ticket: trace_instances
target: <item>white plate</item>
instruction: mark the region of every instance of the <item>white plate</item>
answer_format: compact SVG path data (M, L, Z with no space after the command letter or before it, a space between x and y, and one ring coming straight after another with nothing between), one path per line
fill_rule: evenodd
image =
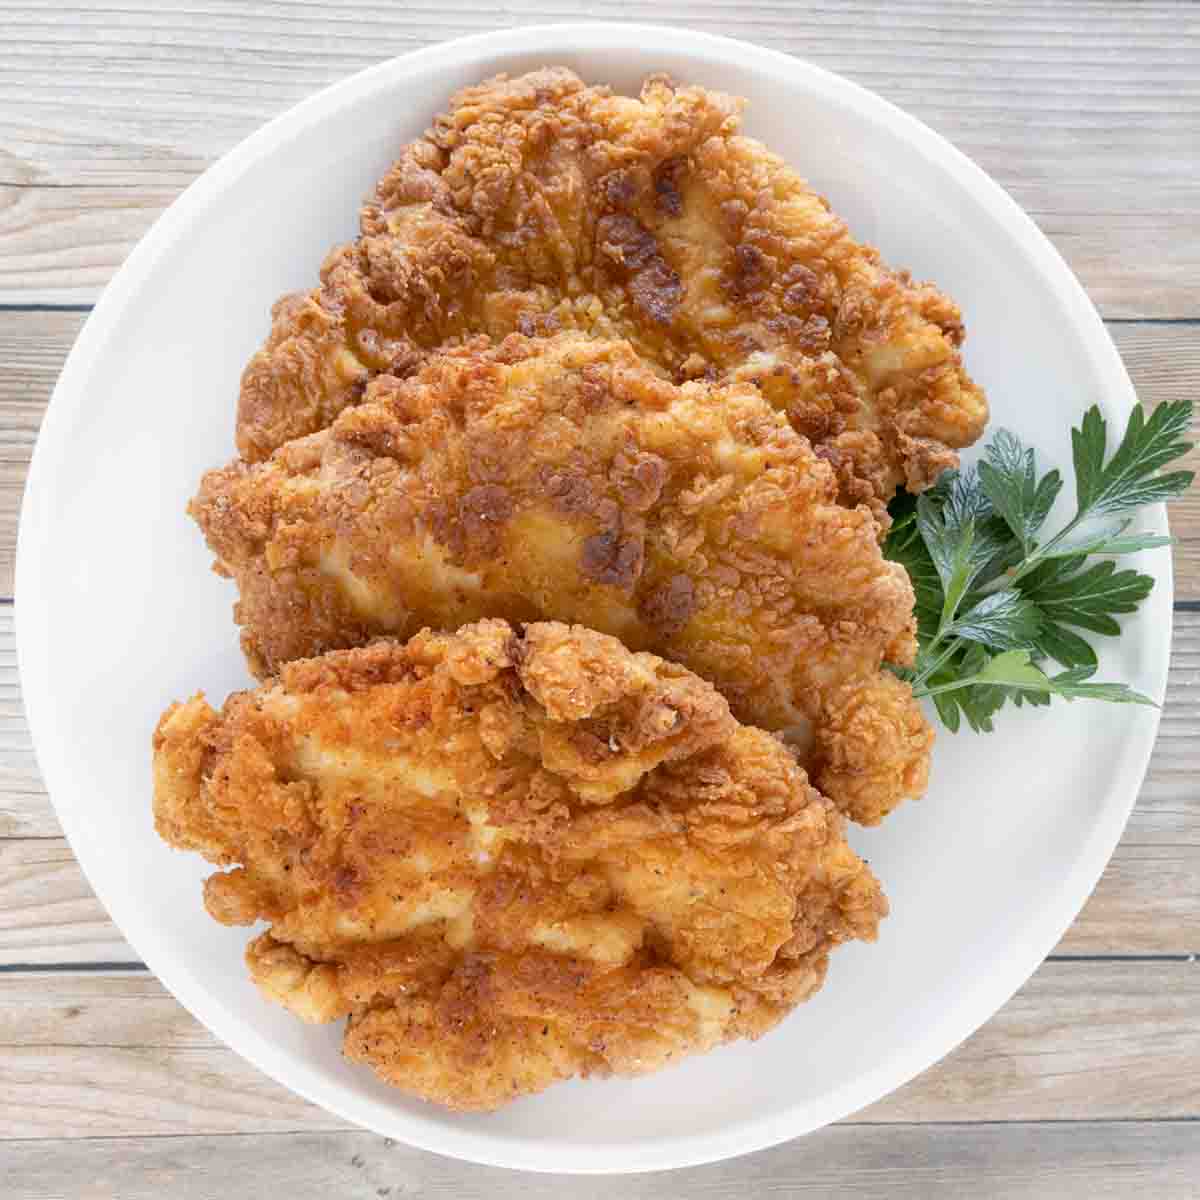
M1093 400L1122 425L1135 394L1095 311L1048 241L995 183L928 128L861 88L791 57L720 38L651 27L579 25L522 29L460 40L382 64L315 96L252 136L203 175L156 224L111 283L71 352L38 441L23 508L17 569L19 663L37 755L63 826L90 882L131 944L176 996L223 1040L277 1080L342 1117L409 1144L476 1161L544 1171L619 1172L701 1163L767 1146L851 1114L930 1066L994 1013L1036 968L1078 912L1114 848L1139 787L1157 728L1155 711L1082 703L1004 713L994 736L940 735L929 795L854 840L884 882L894 908L878 944L838 950L825 989L761 1043L733 1045L645 1080L574 1082L490 1116L454 1116L400 1096L339 1056L339 1027L307 1027L258 997L241 962L247 932L216 925L201 908L202 862L160 844L151 827L150 732L165 703L203 688L216 700L247 681L230 615L232 588L208 572L209 556L183 509L203 469L230 459L238 372L267 330L269 305L282 291L312 284L325 248L354 233L357 204L405 140L419 133L453 90L495 72L563 62L589 79L632 90L653 70L748 97L747 130L786 156L888 260L937 281L962 304L969 324L967 365L989 392L996 423L1013 427L1059 465L1069 465L1068 427ZM1106 647L1102 671L1160 698L1164 690L1171 622L1170 556L1160 550L1136 562L1159 583L1118 644Z

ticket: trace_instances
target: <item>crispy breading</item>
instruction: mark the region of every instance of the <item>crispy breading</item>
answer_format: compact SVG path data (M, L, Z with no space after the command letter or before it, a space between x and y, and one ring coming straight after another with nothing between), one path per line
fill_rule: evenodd
M261 465L240 462L206 475L191 509L217 556L217 570L235 578L241 595L236 611L250 665L261 678L290 660L361 643L378 634L408 637L424 626L446 629L486 617L578 622L685 665L718 686L739 719L772 730L816 730L815 747L805 760L819 786L857 820L872 823L924 785L932 734L906 685L878 682L884 661L909 663L915 650L912 586L903 568L882 558L870 509L841 506L834 471L751 384L669 383L645 367L628 344L562 333L547 340L512 335L498 348L470 345L433 358L411 378L378 377L363 404L346 411L325 431L289 443ZM896 719L847 718L856 693L884 696Z
M825 793L836 797L839 808L864 825L875 825L889 813L899 798L922 796L927 788L933 733L915 701L910 686L887 671L881 672L825 692L814 732L815 743L807 757Z
M358 403L376 373L410 371L427 352L474 335L545 334L568 330L628 339L646 362L675 382L697 377L751 380L835 468L845 504L869 503L885 525L885 504L900 483L919 491L981 434L987 415L986 399L964 370L958 350L965 332L958 307L935 289L885 265L876 251L855 241L824 199L764 145L738 134L741 100L652 75L637 100L587 85L565 68L549 68L511 79L500 76L459 92L425 135L409 145L362 209L360 239L330 252L319 288L280 300L269 339L246 369L240 398L238 446L247 460L263 459L286 441L322 429L346 406Z
M259 690L232 695L218 714L199 696L166 710L154 735L156 828L171 845L197 851L225 869L208 878L203 895L210 914L225 924L271 923L247 948L248 969L263 993L308 1022L349 1018L344 1051L404 1091L461 1110L488 1110L574 1075L642 1074L734 1038L760 1036L822 984L831 948L849 939L873 940L887 906L875 878L845 843L841 817L773 736L738 724L714 688L678 666L587 630L546 622L517 631L492 619L447 635L424 631L406 644L389 640L290 664Z

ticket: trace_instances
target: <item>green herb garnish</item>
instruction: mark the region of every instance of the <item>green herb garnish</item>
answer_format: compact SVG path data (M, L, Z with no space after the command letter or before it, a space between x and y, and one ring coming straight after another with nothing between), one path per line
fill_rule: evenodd
M935 486L916 498L902 492L890 507L894 523L883 546L886 557L905 566L915 587L919 652L913 668L890 668L912 684L916 697L930 696L946 726L957 732L963 717L974 731L992 731L992 717L1004 703L1046 705L1052 696L1154 705L1154 701L1123 684L1094 682L1098 656L1084 633L1114 636L1121 632L1116 616L1133 612L1153 587L1153 578L1131 569L1118 570L1111 558L1089 561L1092 555L1115 556L1171 543L1168 537L1130 531L1136 509L1178 496L1193 483L1193 471L1160 472L1160 468L1192 449L1184 439L1193 415L1191 401L1161 404L1147 420L1141 408L1134 409L1118 449L1106 460L1107 426L1096 405L1089 409L1072 437L1077 506L1073 519L1048 538L1042 529L1064 483L1057 469L1038 476L1035 453L1010 432L1000 429L985 448L979 467L946 472Z

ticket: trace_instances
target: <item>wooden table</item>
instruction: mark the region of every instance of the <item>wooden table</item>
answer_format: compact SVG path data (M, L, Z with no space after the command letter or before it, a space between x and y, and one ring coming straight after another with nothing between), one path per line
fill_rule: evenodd
M1054 954L1003 1011L944 1062L848 1122L767 1152L716 1166L616 1181L524 1176L458 1164L353 1129L261 1076L192 1020L137 961L81 878L39 779L22 714L13 651L11 598L0 604L0 1192L5 1199L117 1197L524 1197L827 1195L874 1197L1194 1197L1200 1194L1200 749L1200 506L1194 493L1175 508L1177 595L1173 662L1166 712L1150 772L1125 835L1094 896ZM0 597L10 595L20 489L39 421L61 363L98 293L153 218L210 162L267 119L320 87L374 62L449 37L503 25L582 16L652 20L738 36L805 57L873 88L946 134L1010 190L1060 248L1100 308L1146 405L1200 391L1200 5L1184 3L786 3L782 0L579 3L520 0L497 7L467 0L417 0L416 4L267 2L20 4L0 2Z

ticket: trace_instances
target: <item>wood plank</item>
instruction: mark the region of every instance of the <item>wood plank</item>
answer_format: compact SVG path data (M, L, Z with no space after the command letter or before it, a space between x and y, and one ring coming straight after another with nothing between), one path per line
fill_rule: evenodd
M104 971L39 971L0 974L0 1054L11 1048L93 1047L167 1050L213 1048L221 1045L210 1032L186 1011L153 975L144 970Z
M1195 884L1200 875L1200 621L1200 612L1177 612L1167 695L1159 732L1147 776L1126 830L1095 891L1054 952L1062 954L1157 953L1194 953L1200 950L1200 905Z
M0 965L13 963L30 964L112 962L136 962L137 956L115 928L102 904L94 896L65 840L59 839L0 841Z
M12 605L0 607L0 839L17 836L44 837L60 836L61 831L53 814L37 765L22 703L16 661Z
M1200 738L1200 612L1177 612L1172 666L1162 724L1146 780L1124 835L1094 894L1055 952L1062 954L1187 954L1200 952L1200 902L1194 882L1200 877ZM135 957L92 894L66 844L39 781L18 701L15 659L12 649L11 610L0 610L0 730L5 730L5 760L0 776L0 830L23 835L0 841L0 963L132 961Z
M1191 954L1200 952L1200 906L1195 888L1200 877L1200 845L1186 843L1173 850L1170 846L1142 845L1121 841L1090 899L1053 952L1060 955L1118 954ZM1196 798L1193 794L1189 816L1189 836L1194 836Z
M13 1138L45 1137L146 1136L185 1133L267 1133L306 1129L346 1128L345 1124L279 1086L231 1051L222 1048L196 1049L106 1048L82 1049L55 1047L45 1049L6 1048L3 1055L4 1090L0 1097L0 1128Z
M460 1164L345 1127L275 1086L218 1044L145 973L0 973L0 1140L11 1121L27 1140L0 1141L0 1193L29 1200L228 1195L497 1197L724 1196L998 1197L1194 1196L1200 1172L1196 966L1186 963L1051 962L984 1030L938 1067L857 1119L773 1150L713 1167L613 1181L515 1174ZM930 0L856 0L852 6L751 0L591 0L586 15L685 24L778 47L854 77L933 124L990 171L1041 224L1107 316L1200 317L1200 20L1182 2L1127 5L1000 0L949 9ZM370 0L319 6L232 0L87 1L70 9L0 0L7 45L0 59L0 303L91 301L151 221L207 164L263 121L325 84L394 53L500 23L495 8L461 0L382 7ZM1200 639L1183 613L1176 643L1169 703L1150 773L1126 835L1088 908L1059 948L1065 954L1196 951L1200 932L1197 732L1200 727ZM99 961L130 956L70 858L39 782L16 687L8 609L0 608L0 962ZM19 492L45 396L82 315L0 313L0 598L9 594ZM1195 394L1200 371L1200 327L1136 325L1114 331L1146 401ZM1178 596L1200 600L1200 489L1174 508ZM503 6L503 24L578 18L578 9L557 0L516 0ZM8 358L9 322L31 317L23 344Z
M173 201L182 189L127 187L17 187L0 185L0 303L69 303L95 300L116 270L159 214Z
M43 413L63 363L86 317L85 313L54 311L18 312L0 312L0 597L11 595L18 517L26 470ZM1144 404L1154 406L1164 401L1200 395L1200 324L1115 323L1108 326ZM1200 599L1200 489L1195 488L1172 507L1172 528L1180 543L1175 549L1176 593L1180 599ZM1192 469L1200 468L1199 449L1189 459Z
M1200 1086L1188 1064L1200 1053L1200 968L1192 962L1079 962L1047 962L1001 1011L949 1056L900 1090L854 1117L859 1121L1064 1120L1200 1116Z
M0 597L11 597L20 508L27 471L41 421L58 376L87 314L75 312L46 311L38 312L0 312ZM0 800L0 835L5 832L4 800Z
M345 1123L288 1094L215 1040L148 976L114 972L85 975L32 973L0 975L0 1048L6 1086L0 1094L0 1139L256 1132L346 1128ZM935 1067L853 1118L859 1123L1200 1118L1200 968L1185 962L1090 962L1048 963L991 1022Z
M1163 402L1192 398L1200 410L1200 322L1182 325L1136 324L1109 324L1108 328L1119 351L1143 406L1152 408ZM1173 550L1176 600L1200 600L1200 487L1199 483L1173 503L1169 510L1170 529L1178 541ZM1177 465L1200 473L1200 414L1198 410L1192 428L1194 449Z
M1200 263L1200 152L1195 134L1200 106L1200 28L1181 3L1043 5L1017 0L948 8L928 0L864 0L830 14L825 4L780 5L773 0L591 0L587 17L677 24L769 45L842 73L875 90L944 133L1009 189L1055 241L1107 316L1200 316L1195 280ZM382 59L463 34L579 16L577 7L551 0L515 0L500 18L486 5L426 0L382 10L370 0L323 6L213 0L199 9L183 1L123 4L116 19L104 0L61 6L7 2L0 9L8 38L0 73L0 183L6 184L0 216L0 298L62 301L92 299L152 219L206 165L271 117L323 86Z
M285 1195L298 1200L325 1200L328 1196L394 1200L409 1196L453 1200L610 1200L719 1200L752 1195L812 1198L840 1195L862 1200L926 1200L937 1195L963 1200L1022 1200L1053 1194L1056 1200L1090 1200L1141 1195L1158 1200L1193 1200L1200 1169L1200 1139L1188 1123L1089 1122L1048 1124L887 1126L836 1125L761 1153L705 1167L611 1179L518 1173L460 1163L360 1131L228 1137L193 1136L0 1143L0 1171L19 1200L157 1200L208 1200L215 1195Z

